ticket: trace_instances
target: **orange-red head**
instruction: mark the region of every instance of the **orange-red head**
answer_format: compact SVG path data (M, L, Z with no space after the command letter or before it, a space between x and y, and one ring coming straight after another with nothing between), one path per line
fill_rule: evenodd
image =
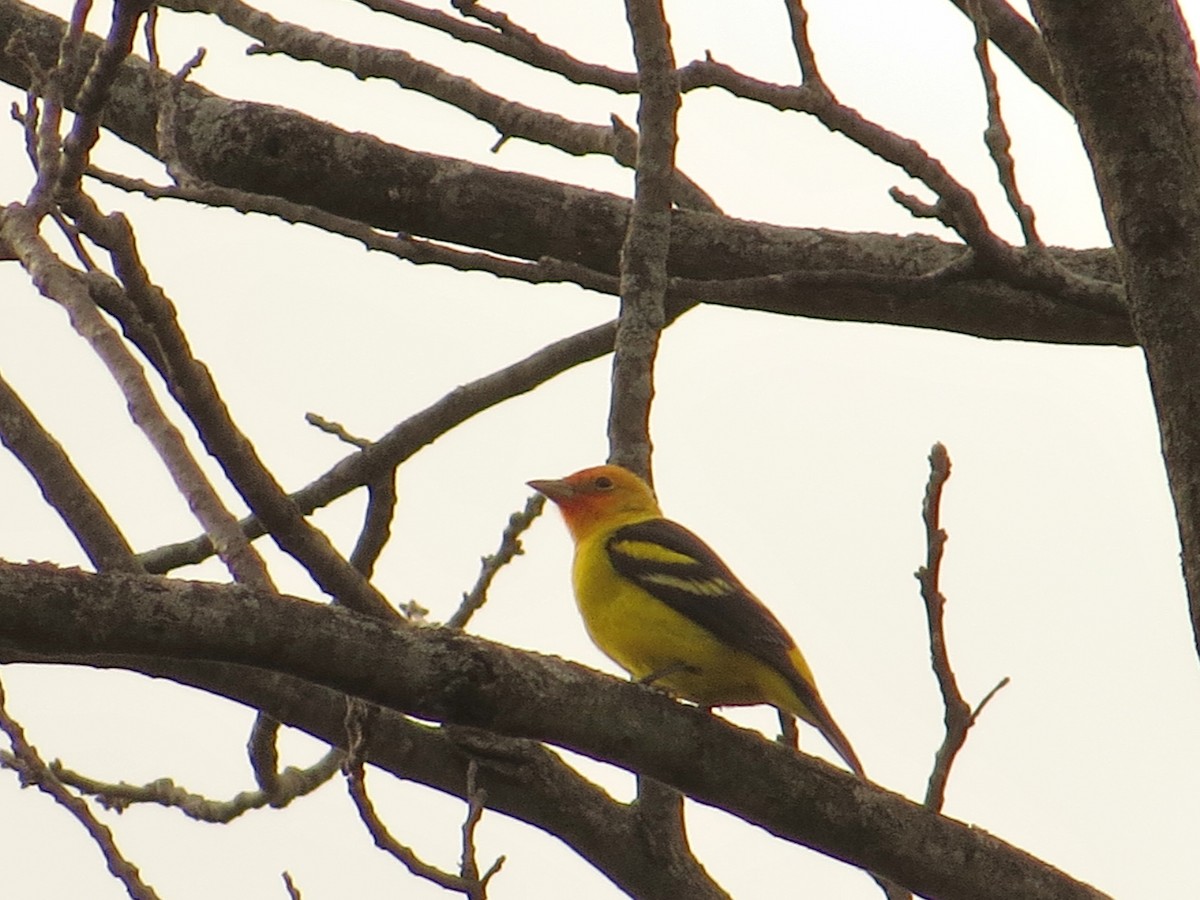
M610 529L625 524L661 516L661 511L651 487L633 472L617 465L604 465L585 469L561 479L529 481L528 485L547 497L557 505L572 536L577 543L587 537L599 527Z

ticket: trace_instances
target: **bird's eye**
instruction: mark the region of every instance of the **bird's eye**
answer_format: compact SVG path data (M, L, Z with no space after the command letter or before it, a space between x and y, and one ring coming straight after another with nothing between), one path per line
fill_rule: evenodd
M613 489L614 484L612 479L606 476L600 476L594 479L593 485L596 489L605 491Z

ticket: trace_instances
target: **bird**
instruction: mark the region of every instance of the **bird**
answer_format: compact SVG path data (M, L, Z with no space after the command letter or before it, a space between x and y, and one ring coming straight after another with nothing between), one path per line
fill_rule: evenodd
M584 469L564 478L528 481L528 485L556 504L575 544L572 578L576 601L588 634L598 648L640 682L653 685L702 707L769 704L814 726L850 769L862 777L863 768L851 745L822 700L807 662L782 624L706 543L685 527L664 517L652 488L633 471L611 464Z

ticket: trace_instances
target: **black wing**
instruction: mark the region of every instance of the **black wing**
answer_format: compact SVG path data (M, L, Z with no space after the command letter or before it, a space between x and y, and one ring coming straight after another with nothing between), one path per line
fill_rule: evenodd
M716 636L722 642L762 661L785 678L809 713L808 717L855 773L863 774L861 763L814 687L796 668L788 654L796 645L773 614L737 578L711 548L692 532L675 522L658 518L617 528L606 544L609 558L616 571L682 615Z
M788 655L794 643L777 619L737 578L711 548L692 532L675 522L659 518L624 526L615 531L607 543L609 558L618 573L641 587L671 608L710 632L723 643L756 657L781 673L790 675L795 669ZM812 692L810 687L800 698L807 702Z

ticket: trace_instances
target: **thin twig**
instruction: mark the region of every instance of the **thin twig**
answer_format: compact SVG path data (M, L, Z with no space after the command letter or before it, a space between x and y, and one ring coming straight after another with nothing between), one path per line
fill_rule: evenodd
M926 529L927 561L916 573L927 615L932 665L942 696L944 707L945 738L936 755L926 792L925 806L939 812L944 802L946 785L954 759L963 746L969 730L984 707L999 690L1009 682L1007 678L1002 680L973 711L963 699L949 660L944 628L944 609L946 600L939 587L940 567L947 535L939 525L942 490L951 473L950 459L944 445L936 442L929 455L931 470L922 509Z
M637 77L635 73L582 62L558 47L545 43L533 33L515 24L505 15L492 12L474 3L454 3L461 13L488 23L493 27L475 26L451 15L399 0L358 0L363 6L441 31L463 42L479 44L504 55L548 72L556 73L574 83L604 87L619 93L635 94L637 87Z
M368 578L372 576L374 566L391 535L391 525L394 518L397 499L395 470L383 474L367 485L368 498L363 527L349 558L350 564ZM329 421L314 413L307 413L305 419L309 424L337 437L343 441L364 450L371 446L371 441L351 434L341 423ZM402 605L400 610L408 618L413 618Z
M446 889L461 893L473 900L484 900L486 884L482 879L445 872L425 862L409 847L400 843L390 833L376 811L367 791L365 782L364 753L367 729L365 704L351 700L346 714L347 743L347 755L344 766L348 790L360 817L376 845L403 864L413 875L425 879Z
M103 807L120 812L136 804L154 804L179 810L188 818L211 823L227 823L249 811L269 806L280 808L320 787L338 772L345 755L340 749L332 749L310 767L300 768L290 766L278 773L278 789L270 792L262 790L244 791L227 800L215 800L187 790L168 778L161 778L143 785L135 785L124 782L108 783L93 779L67 768L57 761L51 762L50 767L59 780L82 793L94 796Z
M371 444L371 440L352 434L340 423L328 420L317 414L309 412L304 416L307 423L320 430L337 437L344 442L361 449L367 449Z
M793 45L801 71L802 85L818 90L826 90L808 34L808 15L802 0L787 0L786 7L791 25Z
M13 759L23 785L34 785L49 795L81 823L103 855L109 871L122 882L130 896L136 900L158 900L158 894L143 881L137 867L126 859L116 846L111 830L97 819L84 801L68 791L42 759L35 748L26 741L23 729L6 711L4 687L0 683L0 730L6 734L11 744Z
M993 42L998 46L1032 83L1036 84L1061 106L1066 107L1061 88L1051 68L1049 56L1038 28L1004 0L983 0L980 4ZM961 11L969 16L968 7L972 0L950 0Z
M984 84L988 111L988 125L984 133L985 142L997 169L998 176L1009 203L1019 221L1027 246L1041 249L1043 245L1036 229L1034 211L1022 198L1016 181L1015 162L1011 152L1011 140L1001 113L1001 102L996 76L991 64L988 49L989 35L987 18L983 11L979 0L968 0L969 13L975 27L976 38L974 48Z
M51 208L61 175L63 158L62 151L61 127L68 73L79 53L85 25L91 8L91 0L77 0L59 46L58 60L52 70L38 78L43 99L39 116L33 96L34 90L30 91L26 123L37 127L36 135L27 140L27 147L32 150L37 177L25 204L33 209L37 220Z
M499 855L486 872L480 878L475 843L475 833L487 804L487 792L477 785L479 762L472 758L467 765L466 782L466 794L468 802L468 811L461 828L462 840L462 853L460 871L462 878L479 883L478 892L472 896L481 900L486 897L486 888L493 876L499 872L506 860L504 855Z
M445 624L452 628L464 628L473 614L484 605L490 585L499 570L517 556L523 553L520 536L533 522L543 510L545 498L540 493L529 496L523 510L512 514L502 534L500 546L494 554L482 558L479 577L470 592L464 593L461 605Z

